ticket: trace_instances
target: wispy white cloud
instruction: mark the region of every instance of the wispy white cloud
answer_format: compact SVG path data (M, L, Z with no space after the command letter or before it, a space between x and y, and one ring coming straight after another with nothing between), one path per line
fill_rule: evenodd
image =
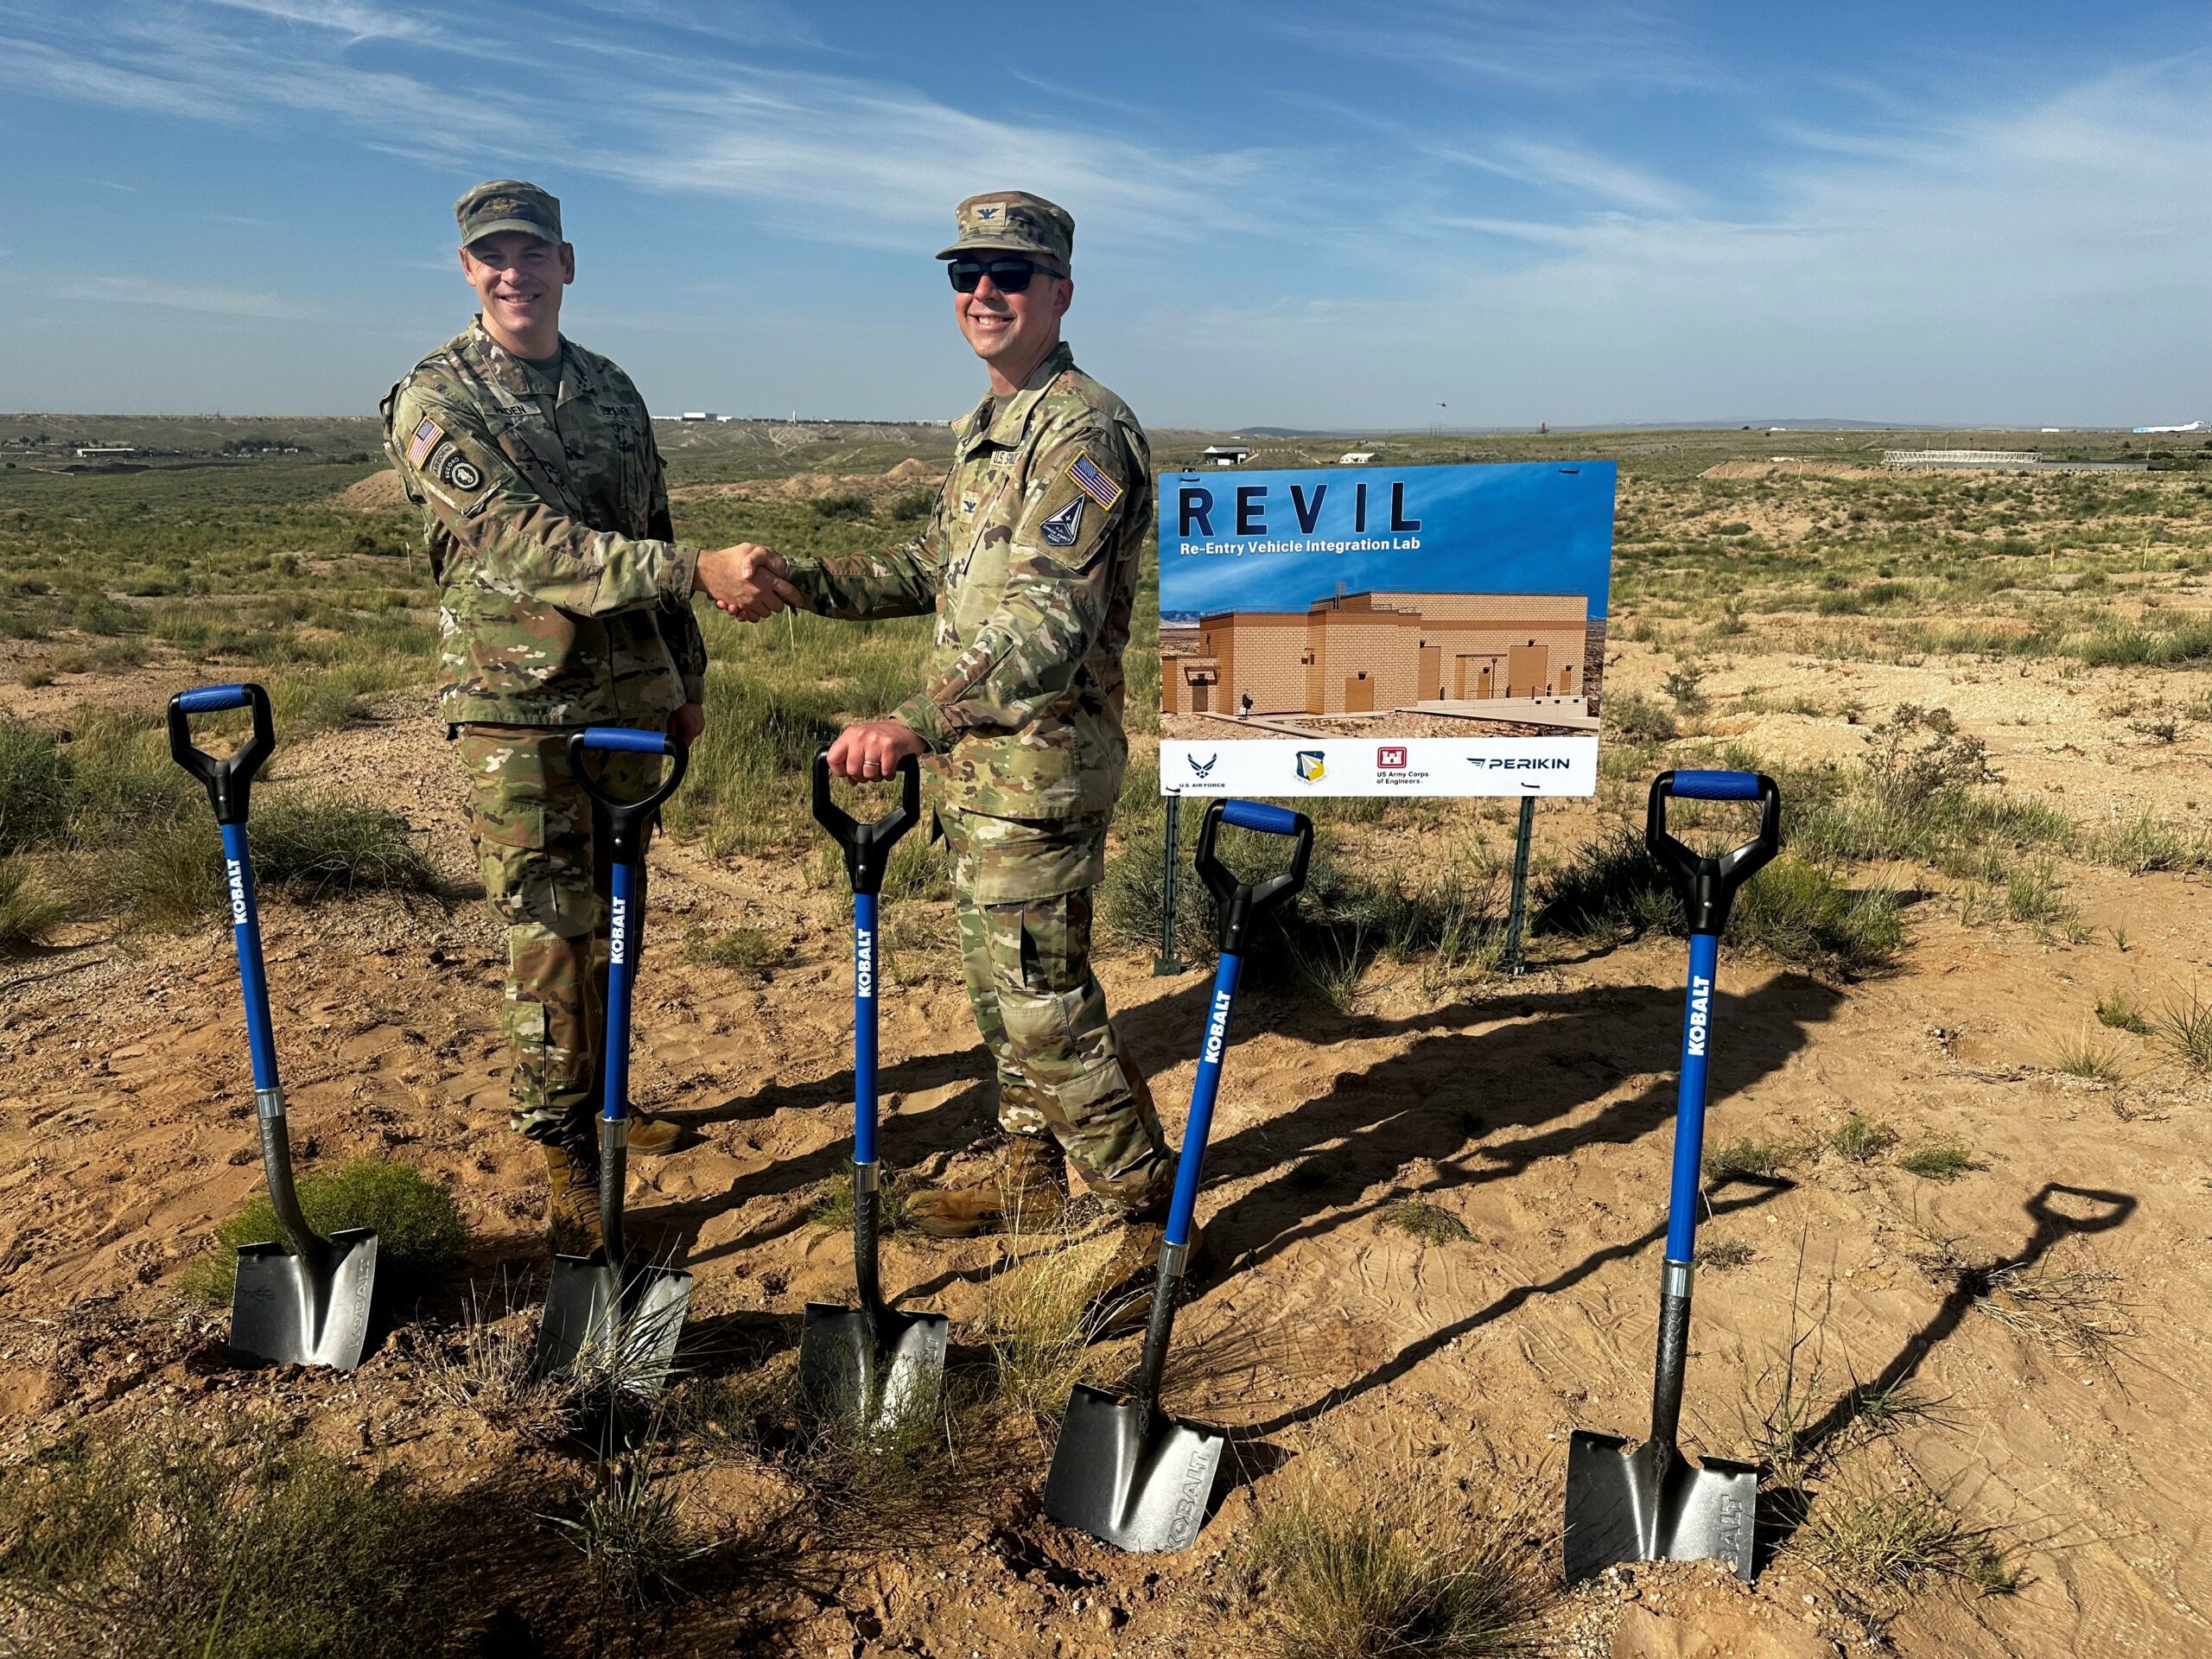
M178 284L139 276L86 275L57 284L49 290L54 297L154 307L218 315L283 321L312 321L324 315L319 308L276 294L226 287Z
M1494 420L1840 415L1945 420L2122 421L2145 406L2197 408L2212 380L2212 339L2202 325L2212 236L2202 181L2212 175L2212 60L2201 56L2096 79L2037 103L1929 119L1871 153L1796 152L1776 161L1760 184L1767 211L1727 217L1698 210L1592 213L1559 218L1406 213L1387 227L1394 241L1423 250L1421 292L1287 309L1277 304L1163 311L1147 320L1151 339L1198 380L1227 380L1228 365L1298 366L1243 394L1281 421L1313 420L1362 399L1365 419L1389 425L1407 385L1433 381L1452 404Z
M1650 213L1680 213L1689 208L1693 194L1647 171L1575 146L1514 138L1504 140L1488 154L1449 149L1437 152L1446 160L1524 181L1555 187L1622 209Z
M1341 22L1314 23L1278 18L1274 26L1283 33L1339 54L1395 61L1430 76L1506 84L1561 96L1608 85L1692 88L1716 85L1722 78L1716 66L1691 45L1677 20L1647 6L1604 0L1568 7L1527 0L1401 0L1353 8Z

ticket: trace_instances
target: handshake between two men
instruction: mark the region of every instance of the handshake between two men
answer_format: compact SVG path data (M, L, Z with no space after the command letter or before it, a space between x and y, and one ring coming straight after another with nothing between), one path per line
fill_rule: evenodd
M756 622L782 611L808 609L804 597L789 579L789 568L781 556L768 547L743 542L732 547L701 552L696 569L694 591L705 593L720 610L744 622ZM854 782L874 782L890 777L902 757L924 753L927 747L919 736L900 721L887 719L859 722L842 732L827 752L831 773Z

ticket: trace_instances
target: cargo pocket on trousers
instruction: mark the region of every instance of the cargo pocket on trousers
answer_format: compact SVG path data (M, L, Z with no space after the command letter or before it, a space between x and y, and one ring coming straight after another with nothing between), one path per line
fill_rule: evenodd
M548 1100L554 1080L551 1074L548 1012L541 1003L509 998L503 1005L501 1025L511 1047L513 1069L510 1080L510 1094L518 1103L530 1106L542 1105Z

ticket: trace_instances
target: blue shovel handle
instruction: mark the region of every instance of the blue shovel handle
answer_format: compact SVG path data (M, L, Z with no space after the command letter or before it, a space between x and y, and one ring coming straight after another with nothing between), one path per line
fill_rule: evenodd
M1219 906L1221 950L1165 1235L1166 1243L1179 1249L1189 1243L1211 1122L1217 1102L1231 1010L1241 978L1243 951L1250 925L1262 914L1292 900L1305 884L1313 844L1313 825L1305 814L1266 804L1233 799L1210 802L1202 822L1196 857L1197 871ZM1215 839L1222 823L1262 833L1295 838L1290 869L1255 883L1240 881L1215 856Z
M861 1167L877 1162L878 1020L877 1016L879 893L893 848L919 820L919 770L916 756L902 757L895 772L900 785L899 800L891 811L871 822L857 821L833 803L827 749L817 753L812 772L812 808L815 817L840 845L854 890L855 952L855 1164Z
M566 749L572 774L605 814L610 825L612 850L609 932L609 969L601 1120L616 1123L626 1118L630 1027L638 944L643 934L639 900L644 881L644 832L653 816L680 784L688 767L688 746L674 734L626 728L594 727L570 734ZM657 785L640 798L627 799L611 795L587 766L585 754L591 752L661 754L671 760Z
M207 787L219 824L243 826L248 817L250 785L275 745L271 708L267 691L257 683L210 685L174 694L167 707L167 725L173 759ZM193 741L190 728L191 715L250 708L253 724L249 738L229 755L219 759L199 748Z
M1733 897L1743 884L1779 851L1781 799L1776 781L1764 774L1730 771L1687 770L1662 773L1653 783L1649 803L1646 843L1653 857L1675 880L1690 921L1689 957L1665 1259L1687 1266L1694 1259L1719 945ZM1723 855L1700 855L1668 832L1667 804L1670 798L1761 803L1761 824L1755 837Z

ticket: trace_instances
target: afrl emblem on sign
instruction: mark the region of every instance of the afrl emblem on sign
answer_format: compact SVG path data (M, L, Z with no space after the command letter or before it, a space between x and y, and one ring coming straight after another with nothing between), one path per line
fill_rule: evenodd
M1408 764L1407 749L1402 747L1384 746L1378 747L1376 760L1378 768L1386 770L1404 769Z
M1325 752L1318 750L1298 751L1295 757L1297 776L1302 780L1310 784L1319 781L1325 774Z

